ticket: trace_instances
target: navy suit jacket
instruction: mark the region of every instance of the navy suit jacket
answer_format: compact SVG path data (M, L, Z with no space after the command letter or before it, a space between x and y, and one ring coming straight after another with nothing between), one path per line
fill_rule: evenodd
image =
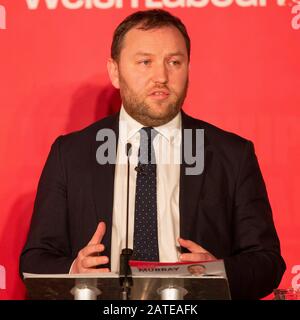
M280 253L280 245L273 222L272 213L262 175L257 161L252 143L236 135L222 130L210 124L193 118L182 112L182 129L204 129L204 172L199 175L185 175L185 169L189 166L184 161L181 165L179 205L180 213L180 236L185 239L189 239L199 244L215 256L224 260L232 297L236 299L258 299L272 292L279 284L285 269L285 264ZM118 138L119 113L101 120L80 131L58 137L53 144L39 182L30 229L27 241L20 258L20 272L41 273L68 273L71 265L80 250L87 245L95 231L99 221L104 221L108 227L103 242L106 248L104 254L110 257L113 202L114 192L114 164L99 165L96 160L96 150L104 142L96 141L96 134L101 129L108 128L113 130ZM195 138L192 146L195 148Z

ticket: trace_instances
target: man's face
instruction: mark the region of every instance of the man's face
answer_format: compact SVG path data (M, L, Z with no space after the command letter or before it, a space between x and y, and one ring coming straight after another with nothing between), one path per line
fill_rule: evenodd
M164 27L158 29L142 30L135 28L130 30L125 36L120 55L119 63L112 60L109 61L108 66L109 72L114 86L120 89L120 93L125 110L136 120L146 126L159 126L168 122L174 118L180 110L184 101L187 92L188 84L188 74L189 68L187 48L183 37L179 30L174 27Z
M188 269L191 274L196 275L200 275L204 274L206 270L205 266L201 265L191 265L193 266L189 266Z

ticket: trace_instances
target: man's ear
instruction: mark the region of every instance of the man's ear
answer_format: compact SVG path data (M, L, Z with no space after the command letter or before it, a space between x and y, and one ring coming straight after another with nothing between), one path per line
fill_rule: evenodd
M117 62L111 58L110 57L107 63L107 68L110 79L113 86L117 89L119 89L120 88L119 83L119 70Z

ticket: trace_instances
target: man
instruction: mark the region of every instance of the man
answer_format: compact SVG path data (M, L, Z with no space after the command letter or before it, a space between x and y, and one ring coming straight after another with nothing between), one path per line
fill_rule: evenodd
M192 275L199 276L205 274L206 270L206 267L203 265L199 264L196 264L188 266L188 270Z
M149 10L135 13L125 19L115 30L108 67L108 72L113 86L119 89L122 100L121 113L96 122L84 130L60 137L54 143L40 179L29 236L21 257L20 271L38 273L73 273L118 271L120 250L125 247L126 229L126 182L127 166L119 160L125 152L125 143L130 142L132 146L129 199L129 245L133 250L135 260L192 261L224 259L232 297L257 299L269 294L279 283L285 269L285 264L280 254L280 248L264 183L251 142L186 115L181 109L187 93L190 55L190 40L185 27L179 19L162 10ZM194 136L192 141L184 139L185 129L194 132L204 129L204 171L197 174L186 174L190 163L183 157L180 166L176 160L167 164L160 163L158 155L161 141L164 152L180 160L177 147L191 143L194 151L202 144ZM116 163L102 163L97 156L104 142L97 135L108 129L116 134L117 142ZM124 122L129 129L127 133L121 128ZM146 155L147 161L143 165L141 155ZM149 150L145 153L143 149L146 143Z

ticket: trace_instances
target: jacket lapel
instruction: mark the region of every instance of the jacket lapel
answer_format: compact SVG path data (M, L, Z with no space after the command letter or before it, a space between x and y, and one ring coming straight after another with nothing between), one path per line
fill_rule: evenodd
M183 112L182 113L182 158L180 170L180 191L179 198L180 220L180 237L191 240L195 238L194 221L196 221L196 217L198 209L198 203L201 196L201 192L205 173L205 169L201 174L197 175L190 175L186 174L186 169L193 167L195 165L189 165L186 161L184 154L184 150L187 144L187 141L184 141L184 130L189 129L192 133L192 145L193 155L197 154L196 153L196 129L204 129L199 126L199 120L196 120L190 117ZM204 151L202 148L202 152L204 152L205 160L206 155L205 151L207 142L205 135L204 136ZM181 248L183 253L187 249L182 248ZM204 169L205 167L205 161L204 162Z
M118 138L119 124L119 112L117 114L102 120L95 133L94 141L92 145L91 157L92 161L92 167L93 195L96 212L97 223L103 220L106 224L106 232L102 242L105 246L105 250L104 255L110 256L112 224L113 207L114 185L115 164ZM100 129L109 129L115 138L115 144L112 145L110 150L113 151L113 163L99 164L96 158L97 150L107 141L96 141L96 136Z

